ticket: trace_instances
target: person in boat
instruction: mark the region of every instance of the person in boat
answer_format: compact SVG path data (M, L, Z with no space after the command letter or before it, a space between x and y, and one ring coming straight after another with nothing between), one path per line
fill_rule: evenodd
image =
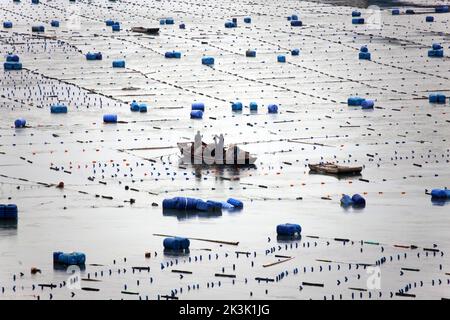
M216 164L223 164L224 146L224 137L221 133L219 137L215 136L214 138L215 146L214 152Z
M197 132L195 136L193 150L195 158L200 159L202 158L203 149L202 144L202 136L199 130Z

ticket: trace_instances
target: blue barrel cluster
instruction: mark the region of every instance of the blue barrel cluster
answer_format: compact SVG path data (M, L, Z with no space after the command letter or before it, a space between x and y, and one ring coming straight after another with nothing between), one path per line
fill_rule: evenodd
M181 237L168 237L170 238L165 238L163 241L163 245L165 250L176 251L185 251L189 250L190 244L190 243L189 239Z
M59 264L68 266L73 265L84 265L86 262L86 256L84 253L76 252L69 253L59 252L54 252L53 255L53 260L54 264Z
M371 60L371 53L369 51L367 46L362 46L360 49L359 55L359 59L362 60Z
M446 95L438 93L433 93L429 95L429 101L430 103L439 104L446 104L446 99L447 99Z
M102 60L102 54L99 52L93 53L89 52L85 55L86 57L86 59L90 61L97 60Z
M201 199L185 197L173 197L175 198L164 199L162 204L163 210L193 211L204 211L204 212L220 210L225 209L243 209L244 205L242 201L233 198L229 198L226 202L224 201L217 201L209 200L205 201Z
M173 18L167 18L165 19L164 20L164 24L169 25L173 25L175 22Z
M121 27L120 22L115 21L112 25L112 27L111 25L112 31L120 31L121 29Z
M18 55L12 54L8 55L7 54L6 61L4 64L4 70L7 71L18 70L22 70L22 63L20 63L20 59Z
M209 56L204 56L206 57L202 57L202 64L205 65L214 65L215 61L213 57Z
M19 118L14 121L14 124L15 128L25 128L26 126L26 120L23 118Z
M274 104L269 104L268 107L268 113L273 114L278 113L278 105Z
M174 59L180 59L182 55L181 52L177 51L167 51L169 52L165 52L165 58Z
M301 233L302 229L300 225L298 224L284 223L286 224L283 224L277 225L276 230L278 236L289 236L287 237L299 236Z
M13 27L13 23L10 21L4 21L3 24L3 28L11 28Z
M106 26L111 27L115 24L114 20L109 19L105 21Z
M232 107L232 111L241 111L243 110L243 106L242 102L233 102L231 106Z
M290 23L291 26L294 27L301 27L303 24L301 20L291 20Z
M299 56L300 54L300 49L296 48L291 50L291 55L294 56Z
M277 58L277 62L281 63L285 63L286 61L286 56L282 55L278 55Z
M133 100L131 104L130 105L130 110L133 112L139 112L143 113L147 112L147 105L144 103L139 103L135 101L137 100Z
M449 13L450 11L449 6L445 5L440 5L442 6L438 6L435 8L435 12L438 13Z
M51 27L59 28L58 27L60 26L60 22L57 20L52 20L51 23Z
M17 205L13 204L0 204L0 220L17 220L18 218L18 209Z
M38 33L42 33L45 32L45 27L43 25L40 25L36 26L32 26L32 32Z
M432 49L428 51L428 57L433 57L440 58L444 57L444 51L442 45L438 43L434 43L432 46Z
M125 68L126 65L124 60L114 60L112 64L112 67L115 68Z
M288 22L289 21L295 21L299 20L299 19L298 15L294 14L293 14L287 17Z
M106 123L117 123L118 119L118 118L116 114L107 114L103 116L103 122Z
M192 103L191 108L190 118L193 119L201 119L203 118L203 114L205 110L205 106L204 103L198 102L194 102L196 103Z
M256 57L256 50L247 50L246 53L246 57Z
M237 26L237 25L235 22L231 21L226 21L225 24L225 28L236 28Z
M431 192L432 199L439 200L450 200L450 189L449 191L446 187L445 189L433 189Z
M55 104L57 105L52 105L50 108L51 113L54 114L64 114L68 112L68 107L62 104Z
M365 198L358 194L354 194L351 198L349 195L344 194L341 199L340 202L342 207L347 208L351 206L355 208L363 208L366 206L366 202Z

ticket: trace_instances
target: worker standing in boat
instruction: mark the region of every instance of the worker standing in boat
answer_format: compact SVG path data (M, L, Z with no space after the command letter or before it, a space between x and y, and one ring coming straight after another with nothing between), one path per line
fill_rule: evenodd
M215 136L214 141L215 139L215 158L216 164L223 164L224 154L224 137L221 133L219 137Z

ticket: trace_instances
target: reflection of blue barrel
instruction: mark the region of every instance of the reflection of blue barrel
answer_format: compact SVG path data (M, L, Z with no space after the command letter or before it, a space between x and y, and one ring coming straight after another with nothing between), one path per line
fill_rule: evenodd
M241 208L239 209L243 208L244 205L242 201L232 198L229 198L227 201L227 203L231 204L234 208Z
M117 115L113 114L108 114L103 116L103 121L106 123L117 123Z
M18 118L20 119L16 119L14 123L16 129L17 128L24 128L26 125L26 120L22 118Z
M188 250L190 245L190 243L189 239L180 237L174 237L170 238L165 238L163 242L164 249L178 251Z
M286 224L282 224L278 225L276 231L277 231L277 235L282 236L291 236L300 235L302 230L301 226L297 224L293 224L287 223Z
M354 194L352 198L353 206L361 208L366 206L366 201L361 195L357 194Z
M203 117L203 111L199 110L192 110L190 114L190 118L193 119L202 119Z

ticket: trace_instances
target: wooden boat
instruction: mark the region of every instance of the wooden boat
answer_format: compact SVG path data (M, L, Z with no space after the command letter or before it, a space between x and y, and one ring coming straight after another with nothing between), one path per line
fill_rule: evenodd
M243 161L232 155L227 159L227 154L233 150L230 148L235 148L235 146L223 149L223 158L221 163L215 159L215 154L214 145L209 145L203 142L202 143L202 154L194 152L194 142L186 142L182 143L178 143L177 145L183 157L185 150L190 150L190 158L183 159L189 161L193 164L223 165L248 166L253 166L257 159L248 152L241 150L240 151L243 155ZM211 156L205 156L203 153L207 148L211 148L210 151Z
M154 35L158 35L160 29L158 28L150 28L138 27L134 27L130 30L133 32L148 34Z
M309 164L309 167L312 172L329 174L340 175L349 175L356 174L354 175L360 174L363 168L359 167L343 166L332 163L322 163L318 164Z

